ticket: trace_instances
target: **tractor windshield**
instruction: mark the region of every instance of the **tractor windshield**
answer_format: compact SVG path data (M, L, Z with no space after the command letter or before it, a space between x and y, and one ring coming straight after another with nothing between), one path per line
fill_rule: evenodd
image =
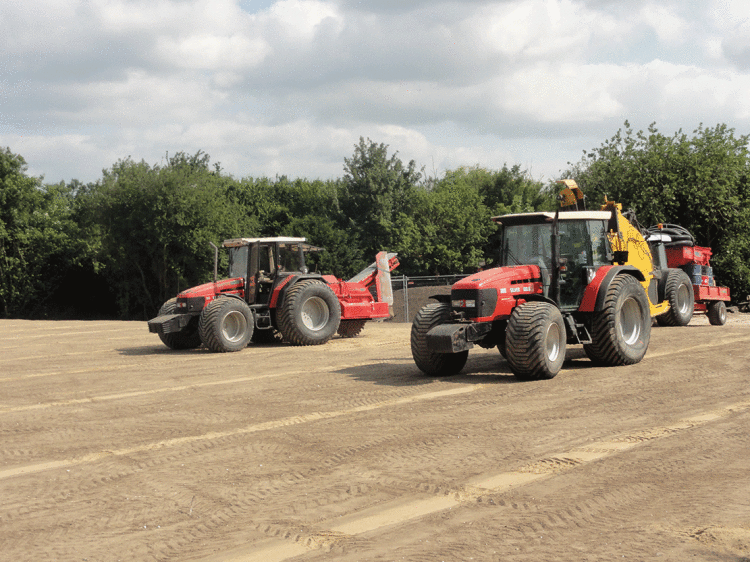
M249 246L241 246L229 248L229 278L244 277L247 275L248 267L248 262Z
M524 224L505 227L504 231L501 261L501 265L505 266L528 265L537 265L549 270L552 265L552 230L551 223L543 223L541 224Z
M282 271L301 271L300 255L299 246L298 244L289 244L283 243L279 245L279 269Z
M574 266L595 266L609 264L608 240L606 234L606 223L602 220L585 220L561 220L558 224L560 239L560 258ZM522 224L504 227L501 261L502 266L535 265L548 269L552 268L552 223L546 222L535 224Z

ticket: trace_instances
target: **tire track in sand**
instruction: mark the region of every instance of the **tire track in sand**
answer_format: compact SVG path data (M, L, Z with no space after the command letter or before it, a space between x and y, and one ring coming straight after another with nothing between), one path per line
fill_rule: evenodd
M511 490L614 454L621 453L647 442L670 436L676 433L707 424L731 414L749 409L750 401L744 401L683 419L669 425L650 428L576 448L541 459L512 471L482 475L467 481L465 485L449 493L441 492L438 496L426 493L404 496L385 504L338 517L321 524L325 529L306 535L294 535L283 540L268 541L233 549L224 556L213 555L205 562L278 562L318 549L329 550L341 542L368 533L456 507L466 503L473 503L490 494L503 494Z
M392 399L354 407L348 409L312 413L274 420L221 432L214 432L165 440L117 450L96 452L76 458L59 460L0 470L0 480L22 475L31 474L47 470L72 466L96 461L111 456L122 456L142 452L176 447L241 435L248 434L350 415L427 400L430 400L477 391L483 385L473 385Z

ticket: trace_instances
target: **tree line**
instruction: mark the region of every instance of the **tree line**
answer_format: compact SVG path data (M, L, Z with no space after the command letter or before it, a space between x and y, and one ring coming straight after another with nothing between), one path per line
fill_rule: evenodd
M499 239L492 215L555 209L558 185L535 180L518 165L492 170L479 167L463 167L445 172L441 178L430 177L412 161L405 163L387 145L360 138L350 158L344 158L342 177L328 180L289 179L285 176L235 179L203 152L174 154L159 166L127 158L104 170L99 180L86 184L74 180L53 185L28 175L24 158L8 149L0 150L0 317L145 319L152 317L163 302L180 291L211 279L214 253L209 244L235 237L302 236L325 249L314 264L319 271L347 278L372 262L378 250L398 251L401 273L408 275L438 275L471 272L497 263ZM750 239L747 136L737 136L725 125L665 136L652 125L647 132L634 132L626 122L626 127L560 175L576 179L588 197L589 208L596 209L606 196L636 211L643 226L659 222L679 223L693 232L698 244L713 246L715 275L737 295L750 292Z

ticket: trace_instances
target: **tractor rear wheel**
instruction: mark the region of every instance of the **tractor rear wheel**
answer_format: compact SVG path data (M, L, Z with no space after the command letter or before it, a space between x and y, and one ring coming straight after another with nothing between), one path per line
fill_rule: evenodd
M709 321L711 325L723 325L726 323L727 315L727 310L724 301L713 301L708 305L707 310L707 314Z
M218 297L208 304L200 314L199 329L200 337L206 347L215 352L231 352L243 350L248 344L253 334L254 326L253 314L249 307L244 301L231 297Z
M320 345L330 340L336 332L340 324L341 310L339 300L330 287L323 282L314 279L300 280L287 290L283 303L277 312L278 322L278 327L283 336L284 340L294 345Z
M412 355L417 366L424 373L431 376L451 376L459 373L464 367L468 357L468 350L456 353L436 353L429 348L426 338L428 332L433 328L449 322L451 307L449 303L429 303L420 309L416 315L412 325L411 334L411 347Z
M159 337L166 346L174 350L180 350L193 349L199 347L202 342L198 330L198 326L194 317L187 326L179 332L174 332L165 334L159 333ZM176 314L177 304L176 298L172 298L164 303L158 312L158 316Z
M669 269L666 284L665 296L670 306L669 310L665 313L657 316L657 324L664 326L684 326L688 325L693 316L694 306L694 292L692 283L688 275L683 271L679 269Z
M341 320L338 330L338 334L342 337L347 338L356 337L361 332L365 325L366 321L365 319L354 319L352 320Z
M506 338L506 357L516 378L523 381L551 379L559 372L565 359L567 338L565 324L560 310L555 306L546 302L531 302L515 307L508 322Z
M648 300L641 284L632 276L626 274L615 277L607 290L602 311L594 313L593 323L592 343L584 345L584 350L588 357L596 363L609 366L618 366L638 363L646 353L650 340L651 320Z

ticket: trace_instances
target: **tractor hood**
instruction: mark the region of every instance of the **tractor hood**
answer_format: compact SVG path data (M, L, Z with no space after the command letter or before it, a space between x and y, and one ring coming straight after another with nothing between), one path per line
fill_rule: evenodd
M476 289L495 288L499 289L503 288L508 289L512 286L531 283L532 281L541 282L541 275L540 268L535 265L523 265L521 266L492 268L466 277L453 285L453 289Z
M236 293L244 290L245 281L243 277L221 280L215 283L211 282L196 286L181 292L177 296L178 299L183 299L199 297L212 297L219 294L230 293Z
M517 298L522 298L526 295L539 294L543 292L543 285L540 268L535 265L525 265L521 266L492 268L466 277L453 285L451 291L451 304L454 311L462 314L464 318L476 321L490 321L509 314Z

